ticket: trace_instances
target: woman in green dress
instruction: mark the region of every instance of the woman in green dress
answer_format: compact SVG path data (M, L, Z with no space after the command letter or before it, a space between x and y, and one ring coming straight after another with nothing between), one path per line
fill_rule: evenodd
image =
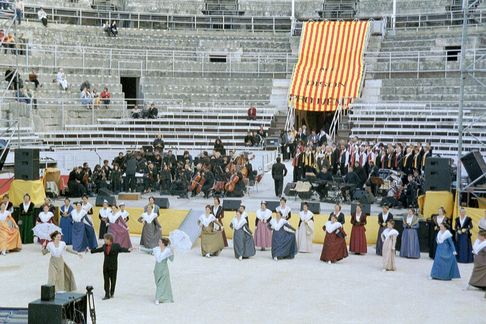
M169 239L165 238L159 239L159 246L152 249L156 261L154 269L154 276L156 288L155 304L164 303L173 303L173 299L168 264L168 260L173 261L174 257L173 253L170 247L169 248L170 243Z
M30 194L26 193L23 198L23 202L19 205L18 210L18 223L21 235L22 243L25 244L33 243L33 229L35 222L34 208L35 206L31 199Z

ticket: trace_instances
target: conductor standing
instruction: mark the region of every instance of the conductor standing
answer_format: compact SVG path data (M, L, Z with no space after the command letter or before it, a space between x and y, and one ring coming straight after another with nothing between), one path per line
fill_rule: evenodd
M281 158L277 156L276 162L272 167L272 178L274 179L275 193L276 196L281 197L282 194L284 177L286 176L288 171L283 163L281 163Z

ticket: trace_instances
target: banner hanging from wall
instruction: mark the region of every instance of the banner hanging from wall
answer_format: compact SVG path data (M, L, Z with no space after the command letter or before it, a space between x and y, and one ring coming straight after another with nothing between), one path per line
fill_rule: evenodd
M341 99L346 108L359 95L364 71L363 56L369 28L369 21L324 21L320 22L304 22L298 60L294 71L290 91L289 103L297 110L329 112L337 109Z

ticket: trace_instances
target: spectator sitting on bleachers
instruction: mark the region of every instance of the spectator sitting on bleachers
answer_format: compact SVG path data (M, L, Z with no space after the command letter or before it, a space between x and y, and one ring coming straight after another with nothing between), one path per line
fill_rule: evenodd
M33 69L32 69L30 74L29 75L29 81L33 83L34 83L35 89L37 90L40 84L38 80L38 76L35 70Z
M156 108L154 103L151 103L151 104L146 111L145 119L146 118L151 119L157 119L158 115L158 109Z
M137 119L142 118L142 112L138 105L135 105L133 109L132 108L132 112L131 114L132 118Z
M159 152L163 152L165 145L164 140L163 142L162 134L158 134L156 138L154 140L152 144L154 148L155 149L161 151Z
M252 133L253 132L248 132L244 139L245 146L254 146L255 142L254 141L254 137Z
M105 21L102 26L103 31L108 35L106 36L111 36L110 27L110 23L109 25L108 21Z
M87 109L92 108L93 100L92 94L90 93L86 87L81 91L80 96L80 101L81 105L85 105Z
M56 76L56 80L57 82L60 86L62 90L67 90L69 86L69 84L64 73L63 69L61 68L60 68Z
M111 93L107 90L109 89L105 86L103 90L100 95L102 104L107 108L110 103Z
M5 54L7 54L8 50L6 49L11 49L10 52L12 53L16 53L14 52L15 46L15 38L13 33L11 32L6 36L5 36L3 41L3 45L5 48Z
M113 21L110 26L110 32L113 37L117 37L118 33L118 30L117 26L116 21Z
M100 97L95 88L93 88L92 92L91 90L91 95L93 99L93 107L95 108L99 108L101 103L101 101Z
M47 19L47 13L42 9L44 8L40 8L37 13L38 17L38 18L42 23L44 27L47 27L48 20Z
M86 80L82 82L80 86L80 91L83 91L84 87L85 89L86 87L89 92L91 89L91 85L89 81L87 80Z
M30 98L26 92L24 88L20 88L16 93L16 100L19 102L29 104L31 103L31 99Z
M226 151L222 142L220 138L217 138L215 141L213 148L215 152L219 152L222 156L226 155Z
M250 120L256 120L256 107L253 106L249 108L247 112L247 119Z

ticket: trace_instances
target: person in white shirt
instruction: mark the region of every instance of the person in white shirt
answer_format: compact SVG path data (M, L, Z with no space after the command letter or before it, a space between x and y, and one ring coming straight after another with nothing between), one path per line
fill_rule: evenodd
M37 13L38 18L42 23L44 27L47 27L48 20L47 19L47 14L44 10L43 8L40 8Z

